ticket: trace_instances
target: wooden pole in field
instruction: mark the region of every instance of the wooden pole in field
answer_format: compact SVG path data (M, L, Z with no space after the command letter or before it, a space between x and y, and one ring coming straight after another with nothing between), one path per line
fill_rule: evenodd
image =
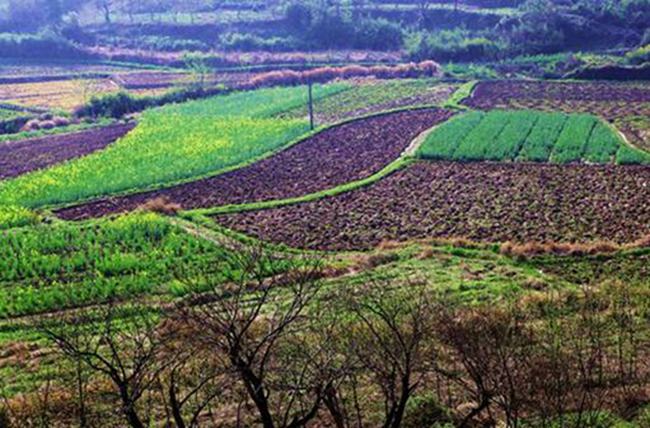
M309 111L310 127L311 130L314 130L314 122L313 101L313 85L311 81L308 84L308 107Z

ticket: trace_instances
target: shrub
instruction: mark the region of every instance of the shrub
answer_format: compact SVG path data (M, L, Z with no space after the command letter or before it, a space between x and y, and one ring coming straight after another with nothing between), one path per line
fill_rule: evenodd
M52 34L22 34L0 33L0 57L19 58L60 59L85 59L90 57L90 55L79 49L69 41L59 36Z
M411 36L407 44L407 51L410 58L419 61L431 59L441 62L470 62L496 59L501 46L495 42L481 37L471 37L466 31L458 30L453 31L443 31L436 33L417 33Z
M107 117L119 118L131 113L145 109L146 98L137 98L125 92L117 92L119 93L105 95L100 97L93 97L87 105L83 106L74 113L78 116Z
M267 51L276 52L297 50L302 47L302 43L291 37L278 37L264 38L252 34L230 33L220 37L221 46L225 49L247 52L254 51Z
M31 120L31 116L19 116L9 119L0 121L0 134L11 134L15 133L20 132L23 127Z
M356 38L355 25L350 22L345 20L340 16L327 13L323 13L319 18L315 20L308 30L306 31L305 38L312 44L314 48L327 49L351 47Z
M54 121L48 120L40 123L40 128L46 130L52 129L56 127Z
M286 20L288 29L296 39L306 41L300 47L313 49L350 48L376 50L397 50L403 46L403 34L399 25L384 19L365 18L358 20L354 20L344 14L334 13L326 9L322 9L315 13L308 7L294 2L286 10ZM289 47L296 47L297 43L292 43Z
M31 119L33 120L30 120L26 123L24 125L19 131L24 132L40 130L40 121L36 119Z
M559 51L566 45L566 36L563 27L562 16L558 13L557 6L550 0L529 0L520 7L521 13L501 26L506 29L506 34L513 49L518 52L532 54L551 53Z
M150 212L162 214L167 215L176 215L182 208L179 204L171 202L165 197L159 197L149 200L140 206L140 210Z
M626 53L626 58L629 63L637 65L645 63L650 61L650 44L645 44L647 45L641 47L637 49Z
M443 407L437 400L433 394L428 394L412 397L408 403L404 414L403 425L406 428L427 428L448 426L452 426L449 410Z
M54 123L56 127L58 127L67 126L71 124L70 120L66 118L62 117L55 117L53 120Z
M294 30L298 30L299 31L307 29L311 25L312 21L312 12L309 6L298 2L294 2L287 6L285 13L285 18L289 27Z
M364 19L359 24L357 28L353 47L359 49L382 50L395 50L400 49L403 45L403 33L399 25L388 21L384 19Z

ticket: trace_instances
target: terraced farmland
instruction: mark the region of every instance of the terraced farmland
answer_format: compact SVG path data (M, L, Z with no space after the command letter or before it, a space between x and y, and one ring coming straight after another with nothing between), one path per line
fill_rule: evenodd
M132 130L135 124L128 124L124 125L114 125L71 134L63 134L4 143L0 143L0 179L5 179L17 176L89 154L96 151L103 149Z
M534 241L588 242L594 240L633 241L650 234L650 166L533 165L523 164L424 162L420 161L371 186L341 195L294 206L217 216L214 220L223 225L260 238L294 247L327 250L368 249L388 240L435 237L461 237L490 242L501 241L529 242Z
M582 114L545 113L534 111L514 111L497 110L486 113L480 112L472 112L456 118L441 126L429 136L419 151L419 156L426 159L462 161L523 161L565 163L581 162L596 163L650 163L650 155L630 147L617 135L613 129L594 116Z
M221 172L269 153L285 145L308 131L309 125L305 119L277 120L271 116L305 102L308 93L304 87L263 90L207 99L148 111L140 118L138 126L124 138L104 150L74 161L13 179L0 184L0 203L30 207L68 203L109 194L161 186L177 181ZM347 89L346 84L316 88L316 98Z
M442 83L436 80L420 79L406 79L391 81L370 81L357 84L351 89L322 99L314 105L315 118L318 123L335 123L339 121L398 108L420 106L439 105L446 101L457 88L458 84ZM305 117L308 113L305 106L284 114L281 116L296 117Z
M260 161L248 167L203 180L157 191L103 200L58 211L57 215L66 219L82 219L133 210L147 201L155 198L162 197L187 209L209 207L295 197L327 189L370 176L397 158L420 133L449 118L453 112L440 109L426 109L400 112L363 119L330 128L276 155Z
M496 108L508 109L508 108L550 111L559 111L567 113L589 113L599 116L616 125L634 145L646 149L650 149L650 140L647 126L634 118L650 117L650 89L645 85L637 83L525 81L494 81L490 82L481 82L475 89L471 97L463 101L467 106L482 110L490 110Z
M186 233L166 220L153 214L140 214L80 227L73 225L43 226L0 232L0 318L71 308L116 298L120 299L142 295L182 295L190 291L180 278L201 287L201 278L207 280L206 274L211 273L210 281L224 281L236 274L231 267L231 254L227 249ZM203 276L195 278L199 271Z
M62 110L70 111L89 100L93 96L119 91L120 87L108 79L96 80L76 79L74 80L66 80L0 85L0 102L31 108Z

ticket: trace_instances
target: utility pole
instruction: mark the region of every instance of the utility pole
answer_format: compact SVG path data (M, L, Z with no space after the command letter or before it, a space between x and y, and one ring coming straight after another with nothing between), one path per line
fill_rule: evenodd
M314 121L313 100L313 84L310 80L308 83L308 105L310 124L310 129L314 131Z

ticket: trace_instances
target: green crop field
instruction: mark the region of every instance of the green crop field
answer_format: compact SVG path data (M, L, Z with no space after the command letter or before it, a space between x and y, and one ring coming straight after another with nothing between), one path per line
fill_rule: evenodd
M494 145L492 141L498 141L504 128L509 122L509 114L506 112L496 111L483 117L481 121L462 139L456 148L453 155L456 160L465 161L476 161L486 159L491 148L501 146L499 145Z
M598 121L593 115L570 115L565 124L561 133L556 141L551 154L550 161L556 163L565 163L576 162L582 160L587 144L590 139L592 131Z
M110 298L122 298L144 294L160 294L181 295L200 287L200 280L211 281L212 286L236 275L231 267L229 251L206 240L192 236L162 217L149 213L137 213L129 216L82 225L66 224L16 229L0 233L0 318L30 314L81 306L104 301ZM201 272L200 278L193 278L194 272ZM212 275L209 279L205 276L207 271Z
M438 159L440 160L453 158L455 150L471 131L475 127L483 120L485 114L481 112L471 112L462 116L452 119L443 125L437 128L428 138L419 150L418 154L422 157L430 159Z
M440 104L447 100L458 86L454 84L442 83L436 79L404 79L406 80L383 81L354 85L351 89L337 93L331 96L321 98L314 106L315 116L320 123L331 123L357 116L401 107ZM308 113L305 106L301 106L282 116L297 118L305 117Z
M22 207L8 206L0 206L0 231L17 227L22 227L35 224L38 222L38 216L34 213Z
M555 142L562 131L567 119L566 115L549 113L540 113L536 113L538 118L535 125L524 142L517 158L522 161L545 162L549 159Z
M587 161L593 163L608 163L612 161L616 155L620 147L620 140L616 134L612 132L609 126L599 121L595 126L584 150L583 158Z
M615 162L621 164L648 163L650 159L648 155L626 145L611 127L594 116L585 114L546 113L534 111L515 111L495 110L488 113L471 112L452 120L436 129L427 139L417 153L421 158L439 160L468 161L524 161L562 163L581 162L603 164Z
M293 109L306 102L307 92L305 87L292 87L246 92L166 107L146 112L141 118L136 129L115 144L95 154L48 169L23 176L0 184L0 204L30 207L68 203L99 196L162 185L207 174L212 174L247 162L281 147L307 132L309 128L306 119L279 119L270 117L282 111ZM315 96L319 98L347 89L347 84L316 87Z

